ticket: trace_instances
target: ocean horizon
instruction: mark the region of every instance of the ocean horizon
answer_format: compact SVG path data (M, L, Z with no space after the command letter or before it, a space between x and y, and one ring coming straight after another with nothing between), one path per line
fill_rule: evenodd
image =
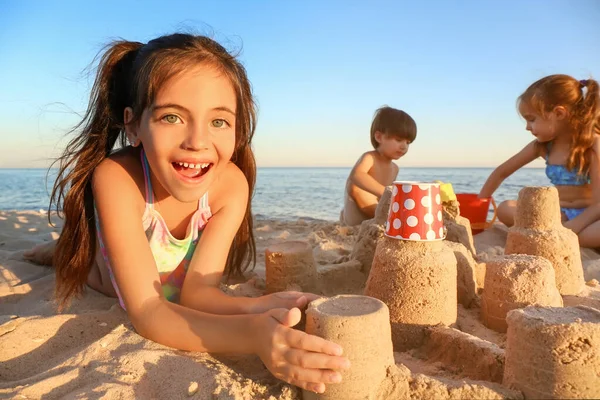
M257 219L295 220L300 218L333 221L338 220L343 201L345 182L352 167L258 167L257 172L257 181L252 202L253 212ZM39 168L0 168L0 210L48 210L49 196L56 175L57 169ZM456 193L478 193L487 178L494 168L488 167L401 167L397 180L405 180L429 182L437 180L452 183ZM542 168L522 168L504 181L494 195L496 202L516 198L520 189L526 186L546 186L551 185Z

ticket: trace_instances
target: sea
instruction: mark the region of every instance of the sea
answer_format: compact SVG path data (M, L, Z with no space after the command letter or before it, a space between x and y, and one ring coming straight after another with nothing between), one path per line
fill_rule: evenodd
M345 183L351 168L289 168L259 168L257 174L257 182L252 200L252 210L257 219L295 220L300 219L325 220L334 221L338 220L343 201ZM40 169L0 169L0 210L48 210L49 195L56 176L56 170ZM452 183L456 193L478 193L487 178L493 170L492 168L401 168L396 180L404 180L424 182L440 181ZM518 171L504 181L493 196L497 203L509 199L516 199L520 189L526 186L542 186L551 185L541 168L525 168Z

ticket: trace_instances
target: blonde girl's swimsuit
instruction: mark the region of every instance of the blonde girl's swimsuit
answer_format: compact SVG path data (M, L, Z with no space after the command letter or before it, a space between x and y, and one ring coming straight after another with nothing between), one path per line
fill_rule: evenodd
M173 237L160 213L154 207L154 199L148 163L143 148L140 153L145 183L145 197L146 205L142 220L143 227L159 273L163 293L166 299L172 302L178 302L180 293L188 267L202 231L212 214L208 202L208 191L199 201L198 208L192 216L184 240ZM125 308L124 303L114 277L102 238L97 213L95 213L97 237L103 259L108 269L112 284L118 296L121 306Z

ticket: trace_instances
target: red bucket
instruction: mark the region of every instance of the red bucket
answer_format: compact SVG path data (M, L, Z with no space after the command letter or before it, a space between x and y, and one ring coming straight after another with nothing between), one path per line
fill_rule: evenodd
M492 197L488 198L479 198L478 194L462 193L457 193L456 195L460 208L460 215L468 219L470 222L472 230L472 234L477 234L490 227L496 219L497 213L497 207L495 202ZM487 218L490 202L493 208L493 215L492 220L488 222Z

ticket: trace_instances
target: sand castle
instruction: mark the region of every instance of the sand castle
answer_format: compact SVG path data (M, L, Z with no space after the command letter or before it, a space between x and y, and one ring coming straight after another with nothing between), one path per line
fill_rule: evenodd
M318 394L308 391L303 392L303 400L318 399L325 400L330 399L334 400L341 399L350 400L377 399L379 388L386 378L388 368L394 365L393 350L391 338L390 323L388 308L384 303L371 297L352 295L342 295L329 298L320 299L311 303L307 311L306 332L332 341L342 346L344 350L344 355L351 361L351 369L342 373L342 384L330 384L324 394Z
M451 325L457 321L457 263L453 251L441 241L429 242L403 241L384 236L378 243L374 260L366 285L364 294L382 300L389 308L393 342L396 352L420 346L424 337L425 328L439 324Z
M514 226L509 229L505 250L505 254L525 254L541 256L550 261L555 270L557 287L561 295L574 295L580 293L584 286L583 272L578 237L574 232L562 226L558 193L557 189L553 187L525 187L519 193Z
M557 213L530 210L550 210L559 203L546 188L526 188L520 194L519 210L520 219L509 235L513 243L512 248L507 245L507 250L524 249L523 254L509 254L488 259L482 284L477 283L478 265L467 245L473 244L469 229L468 234L453 236L453 241L421 241L401 240L384 235L378 238L375 253L363 294L382 300L389 308L393 346L397 353L412 349L427 359L445 362L447 369L457 371L464 376L496 382L510 382L510 376L520 376L520 372L511 375L510 369L505 369L505 350L485 341L451 328L457 321L457 302L466 307L479 305L478 291L482 289L480 318L487 327L499 332L507 332L507 315L514 310L542 310L550 306L559 315L568 316L570 311L561 314L563 303L559 287L572 293L580 293L583 277L576 273L578 260L579 250L577 242L574 249L567 244L557 256L549 260L542 256L556 250L558 243L547 237L571 239L575 235L561 227L558 208L553 209ZM458 205L448 202L444 211L445 220L455 224L453 229L466 227L455 222L459 214ZM600 366L599 354L594 353L589 365ZM530 335L513 329L513 336L520 336L521 342ZM448 352L448 346L460 348L460 352ZM558 285L558 271L562 272L562 286ZM591 323L590 329L596 332L600 325ZM585 387L572 393L587 394ZM510 387L527 392L517 385L510 383ZM558 256L566 263L557 267ZM594 375L598 382L594 387L600 387L599 375ZM598 345L594 344L594 352L599 352ZM582 369L581 364L573 370Z
M278 243L270 246L265 250L266 282L266 291L269 293L294 289L309 292L318 293L318 288L317 271L312 248L307 242L301 241L289 241Z
M565 307L543 307L511 308L559 300L550 281L556 267L540 256L514 255L497 256L502 230L494 228L474 238L480 253L474 258L465 245L447 240L407 241L382 235L371 243L375 253L368 279L360 270L360 261L332 262L356 249L358 230L350 229L342 232L338 224L326 222L285 222L268 220L258 239L259 263L267 269L247 282L223 286L229 295L254 297L277 290L302 290L340 297L311 303L304 329L341 344L353 363L351 369L343 372L343 383L327 386L326 397L348 399L350 394L380 400L414 398L455 399L521 399L525 397L599 397L600 344L598 339L600 288L590 286L578 295L562 295ZM0 364L4 367L0 387L0 398L78 397L86 390L102 391L125 398L178 398L186 395L222 399L268 398L290 400L302 399L302 391L273 378L256 356L192 355L152 343L137 334L115 300L89 292L74 315L54 315L48 310L52 283L46 269L19 262L32 270L17 269L14 277L29 283L34 273L45 277L35 285L45 284L44 290L21 291L15 297L12 285L3 307L11 322L0 322ZM508 334L491 329L483 323L487 317L507 313ZM479 306L500 299L501 307L485 314ZM163 385L155 385L175 368L182 372ZM357 306L346 294L373 296ZM484 279L479 278L485 270L475 261L485 255L489 261ZM187 388L196 381L199 391L192 395ZM107 329L86 329L98 323ZM303 398L328 398L305 393ZM46 227L45 216L40 216L40 227ZM42 331L49 343L39 342ZM280 232L284 230L291 232L284 240ZM530 260L519 267L520 259ZM584 304L592 308L572 307ZM147 363L157 366L148 370Z
M506 332L507 328L506 317L507 313L512 310L532 305L562 307L563 301L556 286L554 269L549 261L539 256L519 255L509 255L494 258L488 261L485 279L485 288L482 296L481 307L481 314L484 324L490 328L500 332Z
M351 253L350 258L360 261L362 265L362 271L368 274L371 268L377 243L380 238L384 236L384 226L388 216L392 195L392 186L387 186L377 206L374 219L364 220L360 227L355 244ZM460 216L459 204L456 200L442 201L442 212L444 224L446 228L446 240L462 244L471 253L471 257L475 256L475 252L469 219Z
M576 398L600 399L600 310L580 306L579 307L555 308L528 307L523 309L512 311L508 314L508 330L503 384L522 391L526 398L553 398L557 399Z
M484 286L477 284L477 277L479 265L474 259L470 251L463 244L450 241L444 241L444 243L454 254L457 264L457 299L459 303L468 308L477 303L478 299L478 290Z
M356 242L350 255L350 258L360 261L362 265L361 270L367 275L370 271L373 260L377 242L384 234L384 225L388 215L392 193L392 186L387 186L378 204L375 213L375 217L369 220L363 221L360 227Z
M443 220L446 231L446 240L449 241L459 243L465 246L470 252L472 257L476 255L470 221L466 218L460 216L460 207L458 201L453 200L442 201L443 213Z

